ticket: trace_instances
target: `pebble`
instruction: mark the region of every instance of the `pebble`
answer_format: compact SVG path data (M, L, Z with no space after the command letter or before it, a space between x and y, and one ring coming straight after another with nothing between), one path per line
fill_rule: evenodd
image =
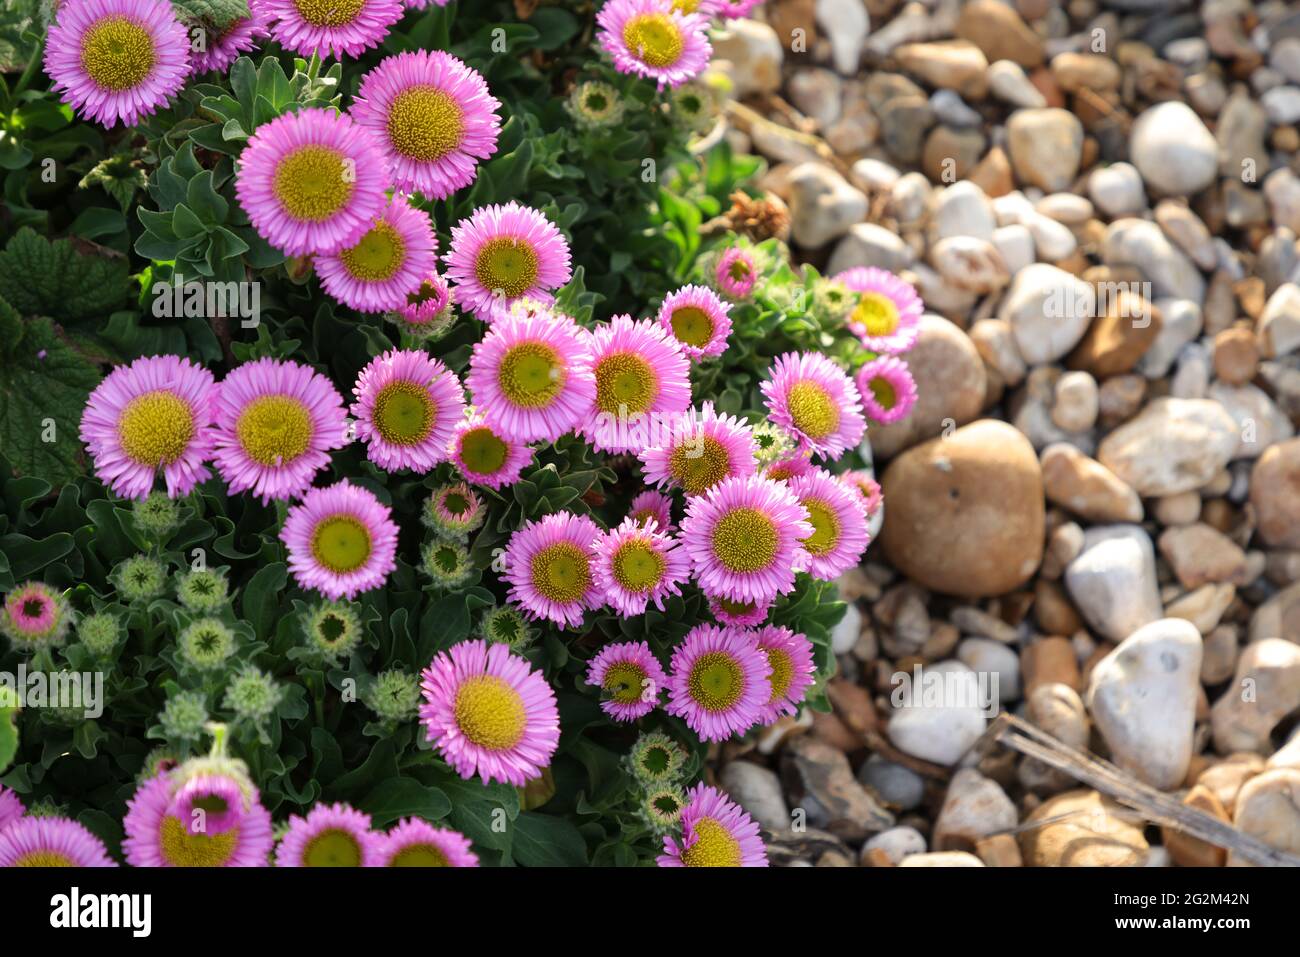
M1258 321L1258 337L1264 355L1270 359L1286 355L1300 347L1300 286L1295 283L1284 283L1270 296Z
M1096 380L1086 372L1077 371L1063 374L1056 383L1052 414L1053 422L1063 430L1069 432L1088 431L1095 425L1099 411L1099 391Z
M1070 369L1084 370L1100 380L1131 371L1155 341L1163 324L1163 316L1159 308L1132 292L1121 290L1115 294L1106 296L1105 311L1092 322L1082 339L1065 361Z
M1250 384L1235 387L1217 381L1209 386L1207 392L1209 398L1217 402L1231 415L1238 425L1239 442L1232 457L1234 459L1255 459L1268 447L1291 438L1296 432L1289 419L1264 391Z
M1094 790L1074 790L1046 800L1027 816L1024 823L1052 822L1022 830L1018 836L1025 866L1142 866L1147 860L1149 846L1140 828L1125 820L1130 813Z
M995 420L981 420L903 453L890 464L883 476L884 495L889 504L880 542L888 559L905 574L934 591L974 597L1002 594L1026 582L1041 563L1045 521L1041 474L1033 447L1015 428Z
M1063 52L1053 57L1050 66L1052 77L1063 91L1073 94L1085 89L1099 92L1117 89L1121 84L1122 74L1119 65L1109 57L1092 53Z
M853 186L831 167L821 163L807 162L797 166L789 173L791 233L795 243L806 248L818 248L844 235L850 228L864 219L868 209L868 197Z
M984 120L979 113L964 102L960 95L953 90L941 89L934 92L929 99L930 105L940 124L963 129L981 128Z
M1233 541L1211 526L1199 522L1165 529L1158 538L1158 549L1172 567L1183 588L1194 589L1204 584L1230 582L1245 585L1246 553Z
M791 823L791 817L783 795L780 782L776 774L767 768L747 761L733 761L724 767L720 775L720 784L730 797L763 827L773 831L788 828Z
M807 823L852 843L865 840L867 836L894 826L894 816L880 805L857 781L844 754L827 743L806 736L791 740L782 753L783 778L787 784L793 809L801 808L807 813Z
M1162 617L1162 608L1157 588L1154 549L1147 533L1137 524L1117 524L1092 527L1085 532L1083 549L1066 569L1064 578L1066 587L1076 607L1097 633L1113 641L1122 641L1140 628Z
M1031 699L1038 688L1053 684L1063 684L1077 691L1083 687L1077 659L1068 639L1056 635L1037 639L1025 646L1022 651L1022 667L1026 696Z
M935 821L932 839L936 850L955 850L973 845L977 840L997 832L1014 828L1019 820L1016 807L999 784L972 768L962 768L953 776L940 811Z
M846 607L846 613L839 623L834 626L831 635L831 643L833 652L838 655L847 654L852 650L859 638L862 628L862 617L855 603L848 603Z
M1158 379L1165 376L1183 347L1194 340L1201 334L1204 323L1201 307L1191 300L1163 298L1153 304L1160 311L1162 322L1154 340L1138 362L1138 370L1148 379Z
M1143 506L1137 493L1102 464L1083 454L1067 443L1053 443L1040 453L1044 490L1047 499L1088 521L1100 523L1137 523L1143 519Z
M1156 223L1132 218L1115 220L1107 229L1102 242L1102 259L1109 266L1135 266L1152 286L1152 294L1147 299L1167 297L1191 300L1199 304L1204 300L1205 282L1200 272L1188 256L1171 243Z
M831 45L833 65L840 73L850 77L857 72L863 43L870 31L870 19L867 8L860 0L816 0L815 12L816 22L824 31Z
M1168 851L1173 862L1182 867L1222 867L1227 859L1227 850L1172 828L1162 827L1161 832L1164 846ZM1232 823L1226 808L1212 790L1202 785L1197 785L1184 797L1183 802L1186 806L1199 810L1225 823Z
M945 427L946 420L961 426L977 417L983 405L986 386L986 372L976 347L960 328L947 320L928 313L922 316L917 344L908 354L908 363L916 382L918 393L917 403L908 417L896 423L871 426L871 442L874 453L883 458L891 457L923 440L939 435Z
M993 205L981 189L970 181L961 181L940 191L935 203L932 219L935 238L941 239L958 236L990 240L998 224Z
M781 88L784 53L781 40L769 24L753 19L736 19L727 21L726 29L714 35L712 43L716 58L730 61L734 68L731 74L736 96L775 93Z
M1026 372L1026 364L1016 345L1013 330L1009 322L999 319L984 319L974 323L969 332L969 337L983 359L1000 377L1007 386L1014 387L1024 380ZM1007 229L1021 227L1001 227Z
M831 275L859 266L874 266L894 272L901 272L912 264L915 254L897 234L875 223L859 223L850 227L842 239L836 245L827 267L827 273Z
M1085 334L1095 310L1096 296L1093 286L1055 266L1038 262L1022 270L1015 277L999 308L998 318L1010 324L1019 352L1030 365L1038 365L1054 361L1069 352Z
M1300 86L1277 86L1264 93L1260 98L1260 103L1272 124L1279 126L1291 125L1300 122Z
M1012 7L998 0L974 0L962 7L955 30L957 36L978 46L990 61L1007 60L1027 68L1039 67L1044 58L1042 39L1021 17Z
M1215 748L1221 753L1251 751L1266 754L1271 751L1270 735L1277 724L1300 705L1300 645L1281 638L1264 638L1248 643L1239 656L1234 678L1211 708L1211 723Z
M881 801L898 811L905 812L919 807L924 797L925 781L920 775L905 766L873 754L859 769L858 778L862 784L873 791Z
M813 68L798 71L791 76L787 85L791 101L804 115L816 121L820 128L826 129L834 125L841 115L843 96L843 81L832 71L820 68Z
M1218 143L1193 110L1177 100L1151 106L1136 118L1131 131L1129 147L1132 160L1148 186L1161 194L1187 196L1198 192L1214 182L1218 166Z
M1263 772L1245 783L1238 794L1233 820L1236 828L1278 849L1294 854L1300 854L1300 770L1292 768L1279 768ZM1228 866L1244 866L1248 863L1234 852L1228 855Z
M996 247L989 241L968 236L950 236L935 243L931 249L931 262L943 278L958 288L975 293L985 294L1001 288L1008 282L1010 275L1007 267Z
M1209 686L1218 685L1229 679L1234 672L1239 648L1238 630L1232 625L1219 625L1205 635L1203 651L1201 678L1202 684Z
M1295 549L1300 550L1300 439L1291 439L1271 446L1259 456L1251 476L1250 500L1254 508L1259 534L1264 543L1274 548Z
M985 867L984 862L978 857L968 852L962 851L951 851L909 855L897 866L904 867L938 867L942 868L963 867Z
M861 859L863 866L869 866L868 861L871 851L880 850L895 867L909 856L926 853L927 847L925 837L913 827L901 826L889 829L873 836L863 845Z
M1135 418L1114 430L1100 443L1098 460L1144 497L1158 497L1201 488L1226 466L1236 451L1239 440L1237 423L1219 403L1202 399L1167 398L1154 400Z
M1165 611L1166 617L1186 619L1203 635L1210 633L1219 623L1224 613L1231 605L1236 596L1236 587L1231 584L1207 584L1171 601L1166 606Z
M1142 178L1136 167L1124 161L1095 169L1088 177L1088 194L1098 209L1112 219L1139 214L1146 208L1146 193Z
M956 657L978 674L997 675L998 683L997 687L999 700L1003 703L1009 703L1020 699L1020 665L1017 653L1006 645L994 640L983 638L967 638L957 648Z
M935 704L925 700L925 689L916 689L902 696L902 705L892 711L887 728L888 737L892 744L906 754L942 765L955 765L983 734L986 726L986 716L979 702L979 685L975 674L965 665L953 660L932 665L926 670L927 680L942 681L945 692Z
M1016 107L1038 109L1046 107L1047 103L1046 99L1018 64L1006 59L991 63L987 72L990 92L996 97Z
M982 99L987 91L987 59L976 45L962 40L906 44L894 50L894 56L901 68L935 87L955 90L963 97L976 100Z
M1196 628L1182 619L1164 618L1140 627L1093 668L1085 703L1116 764L1144 782L1162 790L1173 790L1185 779L1193 751L1193 739L1203 642Z
M1050 192L1063 191L1071 184L1078 171L1082 156L1083 128L1077 117L1060 108L1018 109L1009 118L1006 125L1009 157L1018 180Z
M1222 331L1214 338L1213 363L1216 378L1230 385L1242 385L1254 378L1259 366L1259 352L1255 336L1248 326L1238 325Z
M1172 242L1188 255L1200 269L1209 271L1215 268L1217 261L1217 253L1211 236L1203 221L1180 200L1166 199L1158 203L1154 211L1156 221Z
M1011 224L997 227L992 234L990 240L1000 256L1008 274L1015 275L1035 262L1036 247L1034 234L1027 226L1019 224Z

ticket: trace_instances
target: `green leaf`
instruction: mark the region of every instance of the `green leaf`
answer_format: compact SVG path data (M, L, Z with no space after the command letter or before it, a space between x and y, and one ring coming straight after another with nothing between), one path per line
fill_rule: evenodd
M61 484L82 473L84 465L84 451L78 436L79 423L89 393L99 381L98 370L57 337L50 319L42 318L26 322L24 336L17 352L0 364L0 446L16 471L26 475L39 475L54 484Z
M64 239L52 243L26 226L14 235L0 254L0 295L24 316L45 315L65 323L74 323L89 319L96 319L123 306L131 292L126 259L82 254L75 249L71 241Z
M250 12L247 0L172 0L172 4L180 18L187 22L200 22L218 27L226 27L235 20L248 17ZM209 42L217 38L211 37Z
M411 778L394 778L381 783L358 803L358 808L372 815L374 826L383 827L402 818L415 816L430 821L436 821L447 816L453 806L445 793L436 787L427 786Z
M16 718L18 710L18 699L16 693L7 685L0 685L0 773L5 772L12 763L17 751L19 740Z
M568 819L536 812L522 812L514 823L511 848L514 858L521 864L528 866L550 867L559 866L580 867L588 864L586 843L575 826Z
M252 625L258 638L265 640L273 633L279 609L279 598L287 579L287 566L282 562L277 562L261 568L244 587L241 606L244 618Z

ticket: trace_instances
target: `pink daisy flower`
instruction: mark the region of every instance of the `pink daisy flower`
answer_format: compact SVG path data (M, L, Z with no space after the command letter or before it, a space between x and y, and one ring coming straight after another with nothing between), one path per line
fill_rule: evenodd
M305 56L359 57L365 51L378 45L403 15L404 8L400 0L257 0L260 9L273 20L272 37L287 49Z
M748 627L760 624L766 620L773 602L737 601L717 596L708 596L710 611L719 622L725 625L741 627Z
M513 201L507 204L479 207L470 217L452 228L451 249L445 257L447 274L457 287L457 301L481 320L491 322L507 312L511 303L525 296L548 304L552 299L549 291L564 286L571 277L569 245L563 234L541 212Z
M689 802L681 814L681 839L670 835L664 836L664 853L656 859L659 867L767 867L768 862L758 825L737 805L718 790L700 783L688 792Z
M858 446L867 425L861 413L862 403L857 389L846 373L820 352L786 353L774 360L770 377L760 385L772 421L796 435L804 449L829 459L838 459L846 450Z
M387 57L365 76L350 112L359 124L372 130L385 147L393 183L397 188L420 193L431 199L444 199L476 179L478 163L494 155L500 130L499 101L492 97L482 75L455 57L441 51L414 50Z
M894 356L881 356L862 365L856 376L856 384L867 414L872 420L885 424L896 422L907 416L916 403L917 393L914 381L906 362Z
M346 115L319 108L305 108L297 112L286 113L258 128L239 157L235 190L240 203L259 235L288 256L327 255L352 245L369 231L387 203L388 177L378 141Z
M25 808L15 792L0 784L0 831L2 831L10 824L24 816Z
M700 587L708 594L736 601L763 603L794 589L795 573L806 568L809 557L801 543L815 532L804 508L786 485L754 476L728 479L701 496L688 500L686 517L682 523L681 536Z
M880 485L868 471L848 471L837 477L860 496L860 504L864 509L868 519L872 518L878 510L883 501L883 495Z
M764 725L772 724L783 715L795 716L797 707L804 699L806 690L814 682L815 672L812 643L803 635L781 626L769 625L755 631L755 639L759 649L766 657L771 669L769 679L770 695L764 704L759 720Z
M378 850L376 866L389 867L479 867L479 857L472 851L469 839L460 833L449 829L439 829L418 818L407 818L391 829L382 839Z
M820 468L808 474L796 477L789 482L789 487L808 513L808 520L815 530L801 543L810 556L807 571L814 578L829 581L858 564L870 540L867 525L867 517L857 494L838 479Z
M213 374L187 359L172 355L142 357L126 366L117 366L90 394L80 422L80 436L94 459L96 473L115 494L132 499L143 499L152 491L158 471L162 472L169 498L184 495L212 474L205 465L212 453L216 434L213 425L217 390Z
M608 0L596 15L600 31L597 38L603 48L613 59L615 67L621 72L655 80L661 90L665 86L676 87L698 75L707 67L713 51L707 36L707 20L701 15L684 15L659 0Z
M727 478L748 476L755 473L755 444L751 429L734 416L714 413L712 403L706 403L698 410L693 408L677 417L666 442L639 452L646 482L663 487L679 487L689 496L701 495Z
M276 850L275 863L277 867L380 867L380 850L384 843L384 836L372 830L371 816L342 803L330 805L318 804L304 818L297 815L290 816L288 827Z
M408 294L405 302L394 311L407 330L417 335L440 327L448 319L453 299L449 285L443 277L432 269L424 278L415 292Z
M214 837L227 832L238 826L246 812L247 797L241 783L229 775L214 773L197 773L185 780L176 790L166 811L167 815L181 821L188 835L206 834Z
M858 302L846 321L847 327L859 337L865 348L878 353L898 354L910 350L915 344L919 335L919 324L924 308L922 301L912 286L891 272L875 267L855 267L838 274L833 278L858 294Z
M0 615L0 630L19 648L33 650L58 644L65 636L71 623L72 614L63 596L51 587L39 581L28 581L9 592Z
M167 103L182 88L190 68L190 39L170 4L159 0L67 0L59 6L47 38L44 66L62 100L83 115L111 129L119 120L129 127Z
M218 392L216 415L218 429L214 460L232 495L249 489L265 503L273 499L290 499L310 486L316 473L329 463L329 451L343 447L348 441L343 400L327 378L296 362L266 357L237 367L225 377Z
M533 450L526 444L506 437L503 433L484 421L481 415L476 413L469 416L456 427L449 450L452 458L461 474L471 482L493 489L511 485L518 481L523 469L533 461Z
M127 803L128 810L123 822L126 835L122 848L129 865L140 867L265 867L274 842L271 817L261 804L254 789L244 814L236 825L220 834L190 834L185 822L171 814L174 785L170 774L161 773L143 783Z
M205 37L206 48L202 51L191 50L191 77L199 76L213 70L225 72L240 54L255 50L260 40L269 37L268 21L260 9L256 0L249 0L250 16L239 18L226 25L224 29L215 36L209 31Z
M474 347L466 380L476 408L498 432L520 442L552 441L579 425L588 414L598 389L592 373L590 338L579 326L555 322L541 316L506 315L499 318L481 341Z
M596 450L618 453L642 450L655 423L673 420L690 405L689 362L674 340L668 337L659 326L647 320L635 321L626 315L619 315L595 329L591 336L592 370L596 384L592 405L583 428L584 434Z
M705 741L719 741L743 732L755 724L770 693L771 668L764 653L760 651L752 634L739 629L702 624L691 629L672 655L667 712L680 717Z
M774 481L787 482L793 478L811 473L819 470L812 463L809 454L803 451L797 451L778 458L765 467L762 471L763 476Z
M484 521L485 512L482 500L473 491L468 483L458 482L435 490L427 501L423 517L425 522L439 537L463 539Z
M547 619L562 627L580 627L585 610L599 607L603 601L603 592L596 580L594 565L596 561L595 543L602 531L589 517L558 511L526 524L512 535L505 554L505 580L510 583L509 600L521 606L529 617Z
M418 292L424 279L436 268L437 239L429 215L412 206L403 194L395 194L380 216L376 218L370 228L355 241L336 252L316 257L315 268L325 291L338 302L362 312L382 312L401 308L406 305L411 294Z
M667 677L646 642L625 642L606 645L590 662L585 683L600 688L608 696L601 701L601 709L617 721L633 721L651 712L659 704L661 691L667 686Z
M438 654L422 675L421 685L426 702L419 709L430 740L449 764L466 780L477 774L485 784L496 780L519 786L543 774L559 743L559 716L554 693L542 674L531 669L527 661L514 653L505 645L470 639Z
M729 313L731 305L722 301L712 290L702 286L688 285L667 296L658 312L657 321L666 333L678 343L685 354L693 360L720 355L725 351L732 325Z
M62 817L22 817L0 831L0 868L23 867L118 867L117 863L109 856L101 840L78 822Z
M408 468L424 474L448 458L448 448L457 426L465 416L465 404L459 380L443 363L422 351L393 349L374 359L361 371L353 391L358 399L350 409L357 422L357 436L367 443L367 457L386 471Z
M652 522L643 526L630 516L621 525L596 539L594 546L596 556L593 569L597 585L603 593L605 601L627 618L644 614L650 601L662 612L664 599L671 595L680 594L679 584L689 578L690 562L676 540L663 532Z
M717 261L714 270L714 282L724 294L735 300L742 300L748 298L757 283L758 275L757 266L753 256L746 250L740 247L730 247L724 251Z
M391 511L368 490L345 481L328 487L309 489L301 503L289 509L279 536L288 550L289 566L301 588L318 590L331 600L352 599L359 593L382 586L394 567L398 530L391 518Z
M671 516L671 499L662 493L651 490L646 490L637 495L630 504L627 517L643 527L650 521L654 521L660 530L670 533L674 527Z

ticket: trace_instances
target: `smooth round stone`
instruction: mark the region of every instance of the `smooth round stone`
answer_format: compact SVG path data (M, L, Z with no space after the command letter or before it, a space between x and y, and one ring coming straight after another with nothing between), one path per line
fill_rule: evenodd
M1170 101L1150 107L1138 117L1132 128L1130 139L1130 152L1132 160L1148 185L1163 194L1187 196L1196 193L1210 185L1217 175L1218 146L1214 137L1193 110L1180 101Z
M873 754L859 769L858 776L860 783L874 791L881 801L903 811L911 810L919 806L924 798L925 780L911 769Z

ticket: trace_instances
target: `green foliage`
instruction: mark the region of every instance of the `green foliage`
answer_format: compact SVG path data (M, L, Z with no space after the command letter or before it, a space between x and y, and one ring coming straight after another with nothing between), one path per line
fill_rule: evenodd
M127 262L123 257L89 254L78 250L71 238L51 242L30 228L24 228L11 238L0 255L0 295L23 315L45 315L68 325L101 318L125 305L130 293Z

